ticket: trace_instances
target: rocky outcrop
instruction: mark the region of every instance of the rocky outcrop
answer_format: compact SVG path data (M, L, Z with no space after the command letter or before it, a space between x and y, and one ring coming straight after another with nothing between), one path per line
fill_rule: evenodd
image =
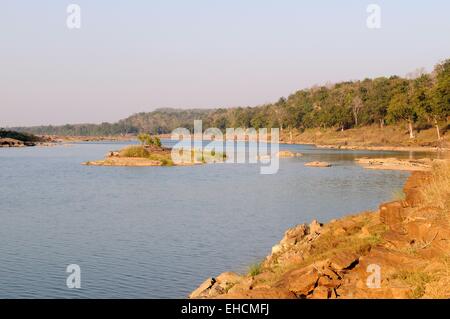
M22 147L26 146L25 143L19 140L14 139L10 138L0 138L0 147Z
M315 167L324 168L331 167L332 165L331 163L325 162L313 161L315 162L309 162L304 165L307 167Z
M191 294L190 298L231 298L235 299L262 298L274 299L287 298L331 299L340 298L413 298L430 297L450 298L450 269L448 265L448 256L450 252L450 224L448 214L432 207L425 207L420 204L421 189L427 184L428 173L414 172L404 187L406 199L382 204L377 212L367 212L322 224L314 221L308 225L304 224L298 225L286 231L281 241L272 248L272 252L261 264L259 274L247 275L223 275L226 280L220 276L215 279L209 279Z
M369 158L365 157L363 158L359 158L355 160L358 164L368 169L389 170L394 170L417 171L429 171L431 168L435 160L429 159L428 158L416 160L399 159L395 158Z

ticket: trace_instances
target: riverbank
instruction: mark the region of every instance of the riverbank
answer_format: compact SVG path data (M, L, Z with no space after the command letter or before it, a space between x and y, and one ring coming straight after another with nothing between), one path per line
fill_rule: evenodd
M434 152L450 152L450 136L445 128L442 133L441 140L437 141L436 130L432 128L416 130L414 139L409 138L408 132L401 126L386 126L382 128L378 126L367 126L342 131L334 129L321 129L317 128L311 129L307 129L302 132L295 130L290 130L284 129L280 135L280 143L293 144L310 144L315 145L319 148L354 150L395 151Z
M413 172L404 187L404 197L392 202L381 204L379 210L374 212L365 212L324 224L314 221L310 225L303 224L288 230L279 244L272 248L272 253L259 264L252 266L247 274L224 273L215 278L209 278L191 294L189 298L230 298L234 299L259 298L279 299L294 298L328 299L333 298L450 298L450 270L449 266L450 242L450 162L435 164L431 172Z

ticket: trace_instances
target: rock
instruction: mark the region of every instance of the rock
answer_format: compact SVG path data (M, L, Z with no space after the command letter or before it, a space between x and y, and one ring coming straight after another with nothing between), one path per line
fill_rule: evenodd
M228 290L228 294L238 294L243 292L248 291L253 289L254 281L254 279L250 277L246 277L248 278L244 278L233 286Z
M327 276L321 276L318 281L318 286L320 287L324 287L328 289L334 289L340 286L341 285L341 281L336 279L333 279Z
M272 288L257 288L249 290L235 291L229 291L229 293L221 295L216 298L221 299L296 299L296 295L288 290L283 288L270 287Z
M107 155L107 157L119 157L120 155L120 153L116 151L110 151Z
M343 270L355 265L358 261L359 257L358 255L345 252L337 254L330 259L330 266L336 270Z
M225 292L226 294L226 289L224 288L220 285L216 283L209 289L208 290L208 296L209 298L213 298L224 294Z
M323 162L313 161L315 162L310 162L305 164L306 167L316 167L325 168L333 166L329 163L327 162Z
M404 192L406 196L405 201L412 207L416 207L421 205L423 200L422 201L421 187L428 182L429 178L429 174L422 172L413 172L411 176L405 184L404 188Z
M10 138L0 138L0 147L21 147L25 146L25 145L22 141Z
M191 299L203 298L209 295L209 291L208 291L216 282L217 281L213 278L208 278L207 280L202 283L199 287L190 294L188 298Z
M299 297L306 297L314 288L319 280L320 276L317 270L312 267L307 267L300 269L291 271L285 274L277 285L283 286L288 288L288 290L293 292Z
M323 225L318 222L317 220L313 220L309 226L310 233L320 233L321 230Z
M396 201L395 202L385 203L380 206L380 218L381 222L388 226L391 229L397 231L401 231L402 223L404 219L402 215L403 206L400 202Z
M274 246L273 245L271 252L272 255L279 253L283 250L283 246L279 244L278 244Z
M371 236L371 234L368 227L367 226L363 226L361 229L361 233L359 235L360 238L366 238Z
M231 272L224 272L215 278L216 282L222 287L225 289L227 289L231 286L242 280L242 276L238 275L237 273Z
M331 291L329 288L322 286L320 286L315 289L314 290L311 296L312 299L329 299L331 296Z
M285 237L281 240L280 244L281 246L285 246L294 245L305 237L309 232L309 231L308 227L304 224L300 224L295 227L290 229L285 232Z

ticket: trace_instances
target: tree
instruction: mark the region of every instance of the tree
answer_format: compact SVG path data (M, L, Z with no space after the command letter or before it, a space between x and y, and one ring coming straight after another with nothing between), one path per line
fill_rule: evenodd
M441 63L436 66L434 71L435 79L435 84L432 91L431 108L431 112L437 132L438 140L441 139L439 127L439 120L446 120L450 113L450 59Z
M154 144L154 140L152 138L150 134L144 133L142 133L137 136L137 137L139 141L140 141L142 146L149 146Z
M394 95L389 104L388 111L388 115L392 121L396 121L403 120L407 121L408 125L409 134L411 139L415 137L413 130L413 124L416 113L410 99L408 92L398 93Z
M364 105L362 100L359 96L355 96L352 100L351 106L355 124L355 126L358 126L358 116Z

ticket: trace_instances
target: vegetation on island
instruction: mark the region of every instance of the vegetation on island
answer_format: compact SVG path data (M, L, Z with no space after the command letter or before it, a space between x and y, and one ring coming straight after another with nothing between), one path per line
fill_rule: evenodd
M24 133L15 131L7 130L0 128L0 137L1 139L6 138L17 140L23 142L32 142L30 143L39 142L43 139L39 137L29 133Z
M448 118L450 114L450 59L438 64L430 74L419 71L406 77L392 76L322 85L298 91L285 98L281 98L275 103L252 107L244 107L182 110L178 109L158 109L152 112L135 114L116 123L66 125L62 126L43 126L27 128L17 128L21 131L27 131L37 134L70 135L107 135L138 134L144 132L155 134L169 133L177 127L185 127L192 130L194 119L203 120L203 126L224 129L228 127L257 128L268 127L278 127L282 130L297 130L302 131L309 128L331 128L343 130L377 124L381 127L389 124L404 125L408 129L410 137L414 137L414 129L435 128L437 140L448 130Z

